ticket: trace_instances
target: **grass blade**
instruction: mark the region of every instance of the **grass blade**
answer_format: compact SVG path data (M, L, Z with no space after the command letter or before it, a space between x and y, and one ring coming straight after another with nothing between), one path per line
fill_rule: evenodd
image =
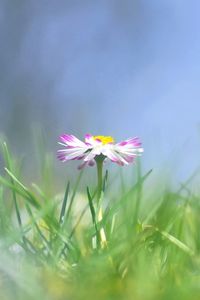
M70 183L68 180L67 189L66 187L65 195L63 201L60 215L59 222L61 225L64 221L64 219L66 208L67 202L69 194Z
M72 208L72 205L74 201L78 187L80 183L83 173L83 170L82 170L79 175L74 188L72 196L70 200L69 206L68 207L66 215L66 220L68 219Z
M95 229L97 241L97 245L99 245L100 241L99 233L96 220L96 215L93 203L93 200L90 194L89 187L87 187L87 194L89 205L90 210L92 218L92 221Z

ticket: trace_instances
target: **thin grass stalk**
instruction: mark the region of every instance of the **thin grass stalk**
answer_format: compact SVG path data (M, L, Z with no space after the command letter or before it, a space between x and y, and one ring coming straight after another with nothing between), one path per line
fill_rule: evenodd
M20 229L22 233L22 240L24 244L25 247L24 247L27 251L27 244L25 236L23 233L22 225L22 221L19 208L18 206L16 193L14 188L10 190L12 190L12 194L15 210L18 223ZM7 145L4 141L3 145L4 155L5 162L7 166L8 171L12 172L11 160L8 149ZM13 178L11 177L10 176L10 181L12 186L15 187L15 183Z
M65 193L65 195L63 201L60 215L59 222L61 224L65 223L64 222L64 219L66 208L68 198L70 185L70 184L69 180L67 186Z
M137 181L138 187L137 185L136 201L134 217L133 222L134 227L137 224L138 220L139 213L140 209L140 206L142 194L142 182L141 178L142 180L141 169L141 164L139 160L138 159L137 166Z

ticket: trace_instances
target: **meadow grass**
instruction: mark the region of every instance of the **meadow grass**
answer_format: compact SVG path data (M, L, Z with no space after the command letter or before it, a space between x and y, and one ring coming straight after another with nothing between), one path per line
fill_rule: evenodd
M104 172L103 189L101 196L103 212L100 220L97 215L96 186L89 182L80 190L81 181L87 182L84 171L77 171L77 181L72 183L69 176L66 180L66 186L57 194L56 182L49 180L49 173L54 171L44 167L42 173L41 184L28 184L26 178L22 177L19 165L9 152L6 143L2 143L2 149L1 154L4 158L4 170L0 179L0 300L21 300L36 299L49 300L104 299L113 300L119 299L154 300L158 299L193 300L200 300L200 202L199 195L195 195L188 187L192 177L178 188L173 190L168 187L160 193L158 192L160 182L155 182L151 194L146 184L151 176L151 170L141 174L139 161L134 167L136 171L130 187L126 182L126 175L112 185L108 172ZM103 231L105 239L104 244L101 239ZM89 169L95 174L95 169ZM41 160L45 161L45 156Z

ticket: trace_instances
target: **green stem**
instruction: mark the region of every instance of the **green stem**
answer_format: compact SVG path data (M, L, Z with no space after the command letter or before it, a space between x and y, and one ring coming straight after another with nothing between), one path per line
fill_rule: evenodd
M103 187L103 162L105 157L100 155L96 158L97 170L98 187L97 188L97 221L100 222L102 221L103 217L103 212L101 204L102 200L101 198ZM98 231L97 238L100 238L100 244L102 248L103 248L107 246L106 234L103 227L101 227ZM98 239L97 240L98 242Z

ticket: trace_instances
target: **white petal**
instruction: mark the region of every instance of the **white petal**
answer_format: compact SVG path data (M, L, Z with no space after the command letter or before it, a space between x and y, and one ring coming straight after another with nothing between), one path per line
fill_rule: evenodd
M71 153L67 153L66 155L66 159L69 160L76 158L79 158L77 157L81 156L85 154L85 151L81 150L77 150L79 151L75 151Z
M105 147L102 152L105 156L107 156L110 160L119 164L128 164L126 160L118 153L115 151L113 147Z
M94 159L94 158L96 155L97 154L92 151L94 150L90 151L88 155L86 155L86 158L85 156L84 161L89 161L93 159Z

